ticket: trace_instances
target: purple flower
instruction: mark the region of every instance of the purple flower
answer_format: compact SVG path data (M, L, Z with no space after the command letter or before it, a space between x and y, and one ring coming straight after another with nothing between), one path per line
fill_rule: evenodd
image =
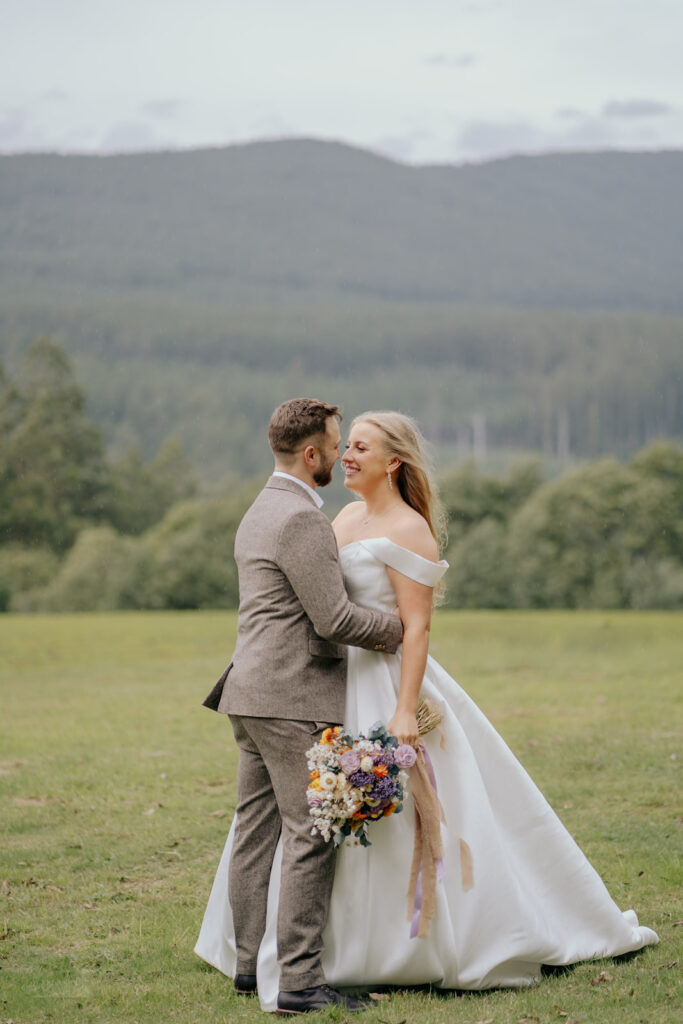
M384 779L379 779L373 789L373 798L382 801L387 801L396 793L396 783L394 779L390 777L385 777Z
M366 786L376 781L376 776L371 773L360 771L356 771L349 778L349 780L354 787L361 788Z
M308 790L306 795L307 797L307 802L310 807L319 806L323 802L322 797L312 790Z
M415 750L411 745L403 744L394 749L394 761L397 766L402 769L406 769L411 767L416 763L417 755Z
M375 764L382 764L389 768L394 767L394 754L391 748L385 748L375 759Z
M361 756L358 750L354 749L350 749L343 752L339 758L339 763L342 770L346 775L350 776L360 768Z

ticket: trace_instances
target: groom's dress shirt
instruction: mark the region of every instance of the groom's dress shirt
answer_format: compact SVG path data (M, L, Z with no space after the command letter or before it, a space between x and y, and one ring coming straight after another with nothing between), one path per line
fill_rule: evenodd
M314 488L299 478L283 471L275 470L273 476L286 479L291 480L300 486L312 497L318 508L322 508L324 501Z
M352 604L346 592L336 540L330 522L317 506L315 493L301 481L280 473L272 475L242 520L235 539L235 559L238 567L240 598L236 647L232 661L204 703L220 712L235 715L338 723L344 721L347 644L393 654L402 640L402 627L398 617Z

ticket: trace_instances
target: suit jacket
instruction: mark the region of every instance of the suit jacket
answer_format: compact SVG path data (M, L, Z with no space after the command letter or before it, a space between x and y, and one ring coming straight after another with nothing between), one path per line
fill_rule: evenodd
M235 550L240 592L237 644L230 664L203 704L224 714L342 723L345 709L346 644L394 653L402 639L402 625L397 617L351 604L345 589L336 541L330 522L303 488L287 478L272 476L245 515L236 534Z

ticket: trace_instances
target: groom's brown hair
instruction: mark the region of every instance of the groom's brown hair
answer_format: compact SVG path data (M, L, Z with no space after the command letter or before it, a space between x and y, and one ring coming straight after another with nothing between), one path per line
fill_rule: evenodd
M341 423L343 417L338 407L317 399L295 398L283 403L275 409L271 417L268 434L270 447L275 454L294 454L303 442L317 435L325 435L327 420L334 415Z

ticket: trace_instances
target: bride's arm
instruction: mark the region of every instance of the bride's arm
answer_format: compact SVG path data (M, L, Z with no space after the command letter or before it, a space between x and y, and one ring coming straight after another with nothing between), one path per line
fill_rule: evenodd
M419 741L416 713L419 695L427 660L432 609L433 589L417 582L391 568L386 567L396 593L399 612L404 627L400 686L396 709L387 728L400 742L416 746Z

